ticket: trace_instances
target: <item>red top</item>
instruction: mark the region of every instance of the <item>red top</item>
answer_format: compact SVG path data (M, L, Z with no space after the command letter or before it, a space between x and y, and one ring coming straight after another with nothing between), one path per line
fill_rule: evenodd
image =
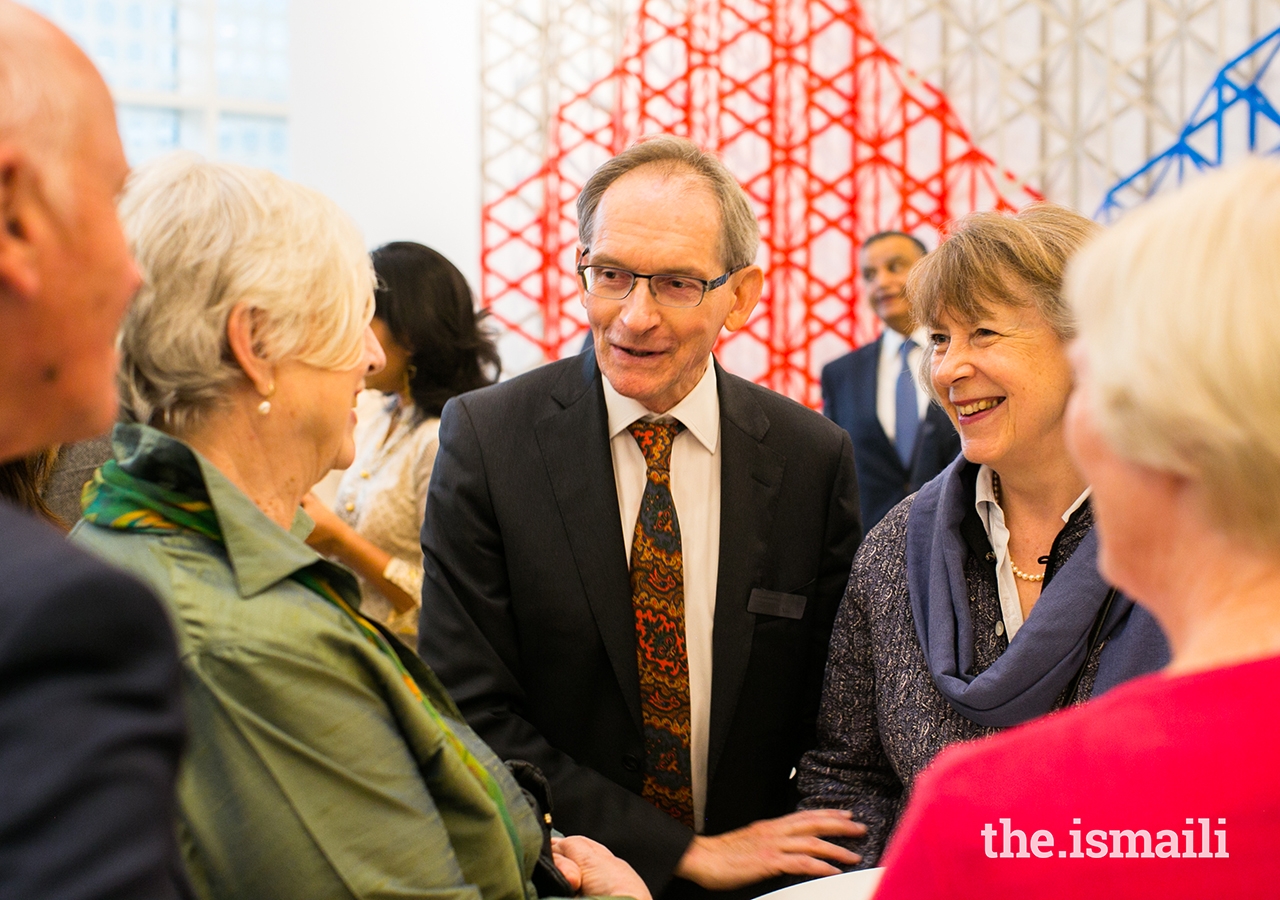
M1056 714L989 739L950 748L923 775L885 856L886 873L876 900L961 897L1108 898L1243 898L1280 896L1280 656L1175 678L1157 674L1125 684L1083 707Z

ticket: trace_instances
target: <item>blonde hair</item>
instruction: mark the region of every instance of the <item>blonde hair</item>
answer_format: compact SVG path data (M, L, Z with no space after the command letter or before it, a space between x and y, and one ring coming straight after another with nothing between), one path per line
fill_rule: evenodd
M189 430L245 376L227 345L227 320L233 307L244 302L254 311L254 336L258 352L270 361L295 360L328 370L355 367L363 351L363 333L373 315L375 276L358 228L332 201L317 192L262 170L202 160L191 153L165 156L133 174L121 205L121 216L145 282L124 320L120 338L122 357L119 381L124 417L179 433Z
M1189 477L1201 484L1210 516L1224 532L1264 549L1280 545L1280 274L1280 162L1257 159L1202 178L1175 193L1154 200L1131 213L1074 261L1068 274L1066 292L1080 322L1080 341L1089 371L1090 398L1100 432L1119 454L1141 464Z
M1072 338L1075 327L1072 314L1062 296L1062 281L1068 259L1092 236L1100 231L1100 226L1068 208L1048 203L1036 203L1013 215L989 211L973 213L959 220L943 244L912 266L904 290L916 321L930 327L936 326L944 314L962 322L972 322L989 314L989 303L1003 303L1019 307L1033 305L1062 341Z

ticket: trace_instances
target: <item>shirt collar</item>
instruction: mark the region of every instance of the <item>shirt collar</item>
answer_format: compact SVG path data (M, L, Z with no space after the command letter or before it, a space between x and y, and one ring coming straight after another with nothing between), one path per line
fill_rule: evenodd
M207 460L196 454L214 508L218 516L231 567L242 596L253 596L287 579L296 572L322 560L321 556L304 542L314 527L314 521L299 507L289 530L285 531Z
M975 507L981 515L984 511L984 504L989 504L993 507L998 507L995 496L993 475L995 471L983 463L979 469L975 485ZM1067 523L1075 512L1091 495L1092 486L1087 486L1081 494L1061 516L1063 522ZM987 525L987 517L983 516L984 525ZM987 531L990 538L990 528L988 524Z
M607 377L602 378L608 419L608 433L611 440L633 423L642 419L672 418L683 424L710 453L715 453L718 445L720 426L720 415L714 359L710 355L703 375L691 391L669 411L663 414L655 414L637 400L622 395L612 386Z
M229 562L240 594L244 597L251 597L290 577L293 573L319 562L323 558L303 541L315 526L313 521L299 506L289 531L282 529L210 462L183 442L156 429L140 425L117 425L116 430L117 458L125 451L126 442L131 445L130 430L136 429L141 433L131 455L161 458L172 468L175 478L189 483L196 479L202 481L218 520Z

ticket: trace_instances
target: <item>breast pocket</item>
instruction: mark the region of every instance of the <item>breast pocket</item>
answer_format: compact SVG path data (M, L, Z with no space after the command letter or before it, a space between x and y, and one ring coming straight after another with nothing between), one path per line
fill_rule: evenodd
M771 591L757 588L751 591L748 604L748 612L764 615L797 620L803 618L808 598L804 595Z

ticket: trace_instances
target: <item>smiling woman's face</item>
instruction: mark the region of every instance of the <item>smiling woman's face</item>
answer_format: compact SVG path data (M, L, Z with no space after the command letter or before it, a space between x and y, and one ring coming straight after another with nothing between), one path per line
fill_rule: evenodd
M944 314L931 332L932 353L930 367L933 386L960 435L964 455L971 462L986 464L1005 475L1014 469L1032 470L1046 461L1062 458L1064 448L1063 417L1073 381L1064 343L1033 306L1021 306L990 299L987 314L974 322L959 322Z

